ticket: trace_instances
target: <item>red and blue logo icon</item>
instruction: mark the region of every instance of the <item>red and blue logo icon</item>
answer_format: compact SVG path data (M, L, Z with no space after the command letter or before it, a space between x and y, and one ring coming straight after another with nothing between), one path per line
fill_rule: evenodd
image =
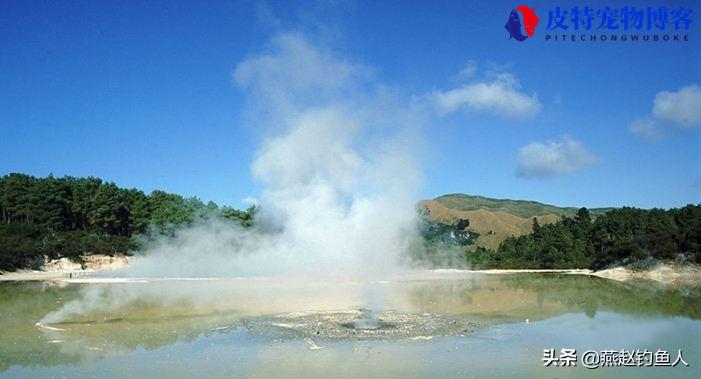
M539 22L539 19L535 13L535 9L527 7L525 4L511 10L508 21L505 26L510 35L509 39L513 38L520 42L525 40L530 37L534 37L535 29Z

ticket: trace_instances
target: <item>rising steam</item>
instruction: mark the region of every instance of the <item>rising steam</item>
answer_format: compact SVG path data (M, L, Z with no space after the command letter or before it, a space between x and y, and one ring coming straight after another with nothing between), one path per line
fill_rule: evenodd
M174 237L158 241L136 260L126 275L144 277L226 277L249 276L299 276L303 275L371 278L396 273L406 252L416 233L415 201L421 177L418 161L422 112L390 89L373 81L372 69L347 61L297 35L287 34L273 39L261 53L240 63L234 71L235 83L248 94L245 118L250 128L261 132L264 137L251 168L253 176L263 185L257 229L243 229L222 221L213 221L178 231ZM103 309L110 310L137 296L126 292L110 297L106 289L93 289L87 295L46 316L42 322L57 322L80 313ZM120 299L108 306L104 304L107 297Z
M251 171L262 185L260 223L267 229L266 233L251 233L220 224L212 223L179 232L176 238L158 244L134 265L131 273L142 276L224 276L302 274L359 275L384 273L397 267L415 228L415 201L421 177L416 158L419 117L388 90L372 82L370 69L347 62L295 35L284 35L274 39L264 53L245 60L234 71L235 82L249 95L246 116L251 126L267 134L255 157Z

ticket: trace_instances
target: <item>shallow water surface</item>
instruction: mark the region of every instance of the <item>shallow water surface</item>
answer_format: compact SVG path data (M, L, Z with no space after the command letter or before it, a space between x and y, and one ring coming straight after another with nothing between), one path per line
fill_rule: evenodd
M495 275L443 273L401 277L380 281L260 278L213 279L209 280L157 279L96 283L0 282L0 376L17 377L189 377L438 377L510 377L516 375L538 377L701 377L701 286L665 286L653 283L622 283L594 277L563 274L513 274ZM585 369L579 361L577 367L543 367L543 349L575 348L580 354L587 350L668 350L675 359L680 348L689 366L665 367L612 367ZM381 327L368 327L364 319L371 313Z

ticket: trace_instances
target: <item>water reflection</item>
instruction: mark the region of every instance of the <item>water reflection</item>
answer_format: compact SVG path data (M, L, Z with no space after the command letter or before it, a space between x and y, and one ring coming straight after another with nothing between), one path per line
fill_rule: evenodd
M623 283L592 277L558 274L472 275L425 279L416 278L368 283L348 281L262 280L160 281L141 283L62 285L40 282L0 283L0 373L13 365L25 367L79 366L89 362L122 355L139 348L149 351L179 342L185 343L229 333L238 333L253 346L257 336L248 336L238 327L240 319L252 316L298 311L358 309L367 305L367 292L373 292L375 307L411 312L430 312L470 318L486 325L508 322L535 321L573 312L594 318L599 311L653 318L684 317L693 320L701 319L701 286L672 287L650 283ZM37 327L35 323L53 314L52 329ZM261 353L276 350L269 343Z
M462 281L423 283L414 286L409 290L412 303L418 310L454 314L464 314L482 318L486 321L518 321L526 319L535 320L554 316L567 312L580 312L595 318L597 311L612 311L618 313L641 316L681 316L696 320L701 319L701 285L670 286L652 282L633 282L625 283L589 276L562 274L512 274L475 278Z

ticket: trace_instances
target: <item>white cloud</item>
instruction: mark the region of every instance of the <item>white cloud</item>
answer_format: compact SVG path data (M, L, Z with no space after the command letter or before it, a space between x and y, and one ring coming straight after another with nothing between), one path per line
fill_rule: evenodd
M654 104L652 112L653 117L661 121L665 121L674 123L686 128L691 128L701 125L701 89L696 85L689 85L676 92L664 91L657 93L654 100Z
M430 96L439 114L445 115L460 110L489 113L498 115L513 119L521 119L534 117L543 108L535 93L531 95L521 92L521 86L519 82L513 75L506 73L498 74L495 80L470 83L451 90L433 92Z
M467 79L472 77L476 74L477 70L477 63L474 61L468 61L458 74L457 73L456 79L462 80Z
M578 141L566 136L557 139L551 140L546 143L537 142L533 142L519 149L517 157L518 163L517 176L529 179L542 179L555 177L564 174L579 172L601 160L591 153Z
M630 133L641 137L651 142L660 142L665 136L672 135L680 131L692 129L701 125L701 89L696 85L687 85L676 92L666 91L657 92L653 102L653 108L650 117L646 119L633 121L628 128Z
M651 142L657 142L661 140L663 136L663 132L657 123L653 120L649 119L643 120L637 120L633 122L629 125L629 132L633 134L641 137Z

